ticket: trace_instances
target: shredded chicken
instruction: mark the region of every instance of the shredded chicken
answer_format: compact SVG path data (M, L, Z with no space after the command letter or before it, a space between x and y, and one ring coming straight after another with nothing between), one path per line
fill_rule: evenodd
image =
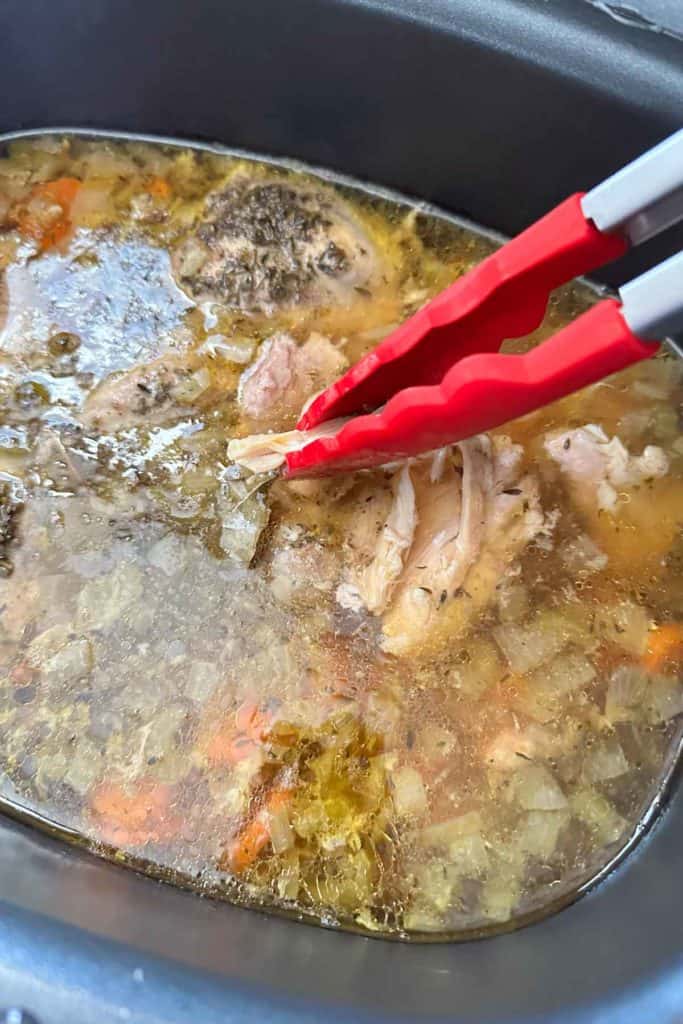
M630 489L649 479L663 477L669 470L669 460L660 447L648 445L640 456L630 454L618 437L609 438L600 426L592 424L550 436L545 441L545 450L568 476L573 486L582 489L585 499L585 486L589 485L599 509L614 512L617 505L619 490Z
M537 484L531 476L518 478L522 450L505 438L489 438L483 435L456 446L462 460L462 484L451 477L451 502L444 501L444 492L434 492L434 484L418 491L417 512L423 544L418 536L392 604L383 617L384 649L399 656L411 652L427 642L432 645L443 639L457 639L494 597L496 585L505 571L544 526ZM450 473L457 475L457 464L451 462Z
M371 558L362 565L353 564L336 592L337 602L347 609L368 611L382 616L383 648L398 656L438 642L440 637L458 637L493 598L498 581L529 542L546 528L535 479L519 475L522 449L503 437L493 439L482 435L425 458L410 461L397 470L392 480L393 496L391 508L375 542ZM357 553L351 544L352 557Z
M312 334L304 345L298 346L290 336L280 333L264 342L254 363L243 372L239 385L238 398L244 413L257 425L273 430L281 429L296 419L305 400L324 387L341 374L346 364L343 355L328 339L318 334Z
M338 593L341 605L355 610L363 606L373 613L380 613L386 608L393 589L402 573L406 556L413 542L417 522L415 492L411 477L410 465L406 464L394 476L392 482L393 502L379 539L373 559L359 574L354 584L343 586Z
M315 440L335 435L348 420L343 418L329 421L308 431L293 430L281 433L251 435L245 438L231 440L228 445L228 456L230 460L255 473L275 472L284 464L287 455L291 452L299 450Z

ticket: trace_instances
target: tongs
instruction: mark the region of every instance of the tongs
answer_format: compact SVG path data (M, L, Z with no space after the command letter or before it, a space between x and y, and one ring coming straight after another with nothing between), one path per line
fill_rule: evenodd
M655 353L662 339L683 330L683 251L621 287L618 298L604 299L542 344L523 354L499 354L503 341L528 334L542 323L550 293L562 284L604 265L683 218L683 129L587 193L574 194L440 293L316 398L299 419L297 430L308 430L341 417L352 417L330 436L323 436L288 454L285 469L286 476L317 476L380 465L441 447L495 427L537 409Z

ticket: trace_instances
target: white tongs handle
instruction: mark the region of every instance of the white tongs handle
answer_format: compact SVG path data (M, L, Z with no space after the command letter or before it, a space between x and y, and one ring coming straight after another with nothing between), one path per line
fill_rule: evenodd
M632 332L643 339L659 339L683 333L683 252L679 252L627 284L620 288L620 297L622 304L622 314Z
M585 217L593 221L600 231L609 232L620 228L628 237L632 245L636 245L652 237L683 218L683 128L616 173L586 194L582 201L582 209Z

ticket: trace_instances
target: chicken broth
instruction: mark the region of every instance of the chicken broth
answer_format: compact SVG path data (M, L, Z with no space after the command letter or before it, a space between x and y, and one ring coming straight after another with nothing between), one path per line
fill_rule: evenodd
M11 141L0 159L0 791L2 806L149 873L237 902L388 936L455 938L521 923L573 899L633 845L672 774L680 740L683 646L681 363L665 354L494 432L394 467L321 481L283 481L276 469L302 405L444 286L494 249L491 239L432 211L300 171L200 148L68 135ZM543 327L511 349L536 344L594 301L594 292L579 282L553 296Z

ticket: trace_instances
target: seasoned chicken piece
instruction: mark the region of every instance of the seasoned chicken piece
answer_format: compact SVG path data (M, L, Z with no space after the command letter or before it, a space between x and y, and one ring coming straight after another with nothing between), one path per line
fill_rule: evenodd
M451 501L447 502L440 493L438 501L432 503L429 487L417 495L417 513L423 537L416 538L415 559L412 551L392 604L383 617L384 650L399 656L461 636L473 620L493 599L500 578L525 547L544 527L537 482L529 476L517 480L521 449L506 438L491 439L482 435L458 446L462 454L462 479L460 504L456 498L457 486L451 486ZM429 520L427 529L422 519L423 508Z
M204 404L211 395L210 377L207 369L196 369L190 356L178 354L165 356L149 364L141 364L122 374L111 374L88 396L83 412L83 421L86 428L100 432L113 432L137 426L151 427L171 423Z
M276 334L263 344L255 361L243 373L239 383L238 399L245 414L257 426L274 430L281 429L296 420L305 401L341 374L346 364L344 357L328 339L318 334L312 334L305 344L299 347L287 334Z
M545 450L568 476L574 489L581 495L581 500L596 501L598 508L614 512L617 504L619 490L633 488L646 480L664 476L669 470L669 461L662 449L652 445L646 446L641 456L630 454L618 437L608 438L602 428L592 423L585 426L550 436L545 440Z
M369 290L379 275L377 257L372 244L346 203L331 191L319 185L294 185L285 180L254 181L242 176L208 197L202 220L173 259L178 281L194 299L217 301L246 312L272 315L277 309L303 305L347 304L358 297L358 290Z

